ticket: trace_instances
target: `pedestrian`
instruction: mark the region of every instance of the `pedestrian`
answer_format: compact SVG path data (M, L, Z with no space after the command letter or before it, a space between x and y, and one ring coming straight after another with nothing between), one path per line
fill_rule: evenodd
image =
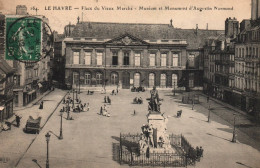
M134 109L134 114L135 116L136 112Z
M100 111L100 115L103 115L103 109L101 105Z
M89 107L90 109L89 104L89 103L87 103L87 111L89 111Z
M43 101L41 101L39 109L43 109Z
M89 96L90 92L89 89L87 93Z
M112 95L114 95L115 91L113 89L112 91Z
M207 104L209 101L209 96L207 96Z
M63 104L67 103L65 101L65 97L63 100Z
M105 95L104 99L104 103L107 103L107 97Z
M17 127L21 126L20 125L20 121L21 117L17 115L16 114L16 119Z
M192 100L192 110L194 110L194 100Z

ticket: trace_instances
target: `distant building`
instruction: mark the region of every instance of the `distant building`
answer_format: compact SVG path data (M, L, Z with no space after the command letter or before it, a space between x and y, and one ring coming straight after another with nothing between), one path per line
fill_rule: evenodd
M68 87L79 88L83 89L92 86L119 86L123 88L130 88L132 85L136 87L141 86L150 88L154 86L162 88L179 88L184 87L187 89L192 89L202 86L202 77L203 71L199 69L199 49L203 44L206 38L213 35L219 35L224 31L212 30L201 30L196 27L196 29L179 29L175 28L170 24L146 24L114 23L84 22L78 22L71 33L71 35L63 40L63 45L65 61L65 82ZM65 30L71 30L67 25Z
M14 82L13 81L14 69L10 67L6 61L2 59L0 59L0 122L3 122L4 120L9 118L12 117L13 113L13 98L14 98L13 94L13 90Z

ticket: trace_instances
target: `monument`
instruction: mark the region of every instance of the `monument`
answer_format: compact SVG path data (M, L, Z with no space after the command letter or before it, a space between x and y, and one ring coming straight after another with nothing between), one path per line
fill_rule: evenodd
M148 124L143 124L142 128L141 126L142 131L141 138L139 142L139 148L141 153L146 153L149 148L149 152L160 152L160 153L164 152L168 152L175 153L175 151L171 146L169 138L169 136L166 131L167 131L167 123L168 119L164 117L160 110L161 100L155 86L154 86L152 90L150 92L151 96L148 103L148 110L149 112L147 116Z

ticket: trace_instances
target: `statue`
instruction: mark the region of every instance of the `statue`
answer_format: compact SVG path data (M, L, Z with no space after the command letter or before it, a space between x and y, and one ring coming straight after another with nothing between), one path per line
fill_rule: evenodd
M155 85L152 90L150 92L151 96L148 109L149 111L153 111L160 112L160 104L159 100L160 102L158 91L157 92Z

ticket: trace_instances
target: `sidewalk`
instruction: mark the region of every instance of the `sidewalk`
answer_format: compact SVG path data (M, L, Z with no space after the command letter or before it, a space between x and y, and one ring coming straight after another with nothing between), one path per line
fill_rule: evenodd
M210 104L211 110L211 112L223 119L231 125L234 125L234 114L236 114L236 128L247 135L248 136L255 142L260 142L260 127L255 124L252 120L252 116L230 105L219 100L215 99L211 97L209 103L207 103L207 96L201 92L195 92L193 93L198 94L200 95L199 100L200 100L200 104L196 104L194 107L196 108L196 106L200 105L206 109L208 109L208 105ZM255 149L256 147L259 151L260 149L260 144L254 143L253 142Z
M15 120L15 114L19 115L19 111L29 108L30 108L34 105L36 105L39 101L43 100L41 99L43 98L52 92L53 91L49 90L40 95L34 100L25 106L21 107L14 107L13 110L14 114L9 118L5 121L12 123L13 124ZM3 131L1 126L0 125L1 130L0 128L0 133Z

